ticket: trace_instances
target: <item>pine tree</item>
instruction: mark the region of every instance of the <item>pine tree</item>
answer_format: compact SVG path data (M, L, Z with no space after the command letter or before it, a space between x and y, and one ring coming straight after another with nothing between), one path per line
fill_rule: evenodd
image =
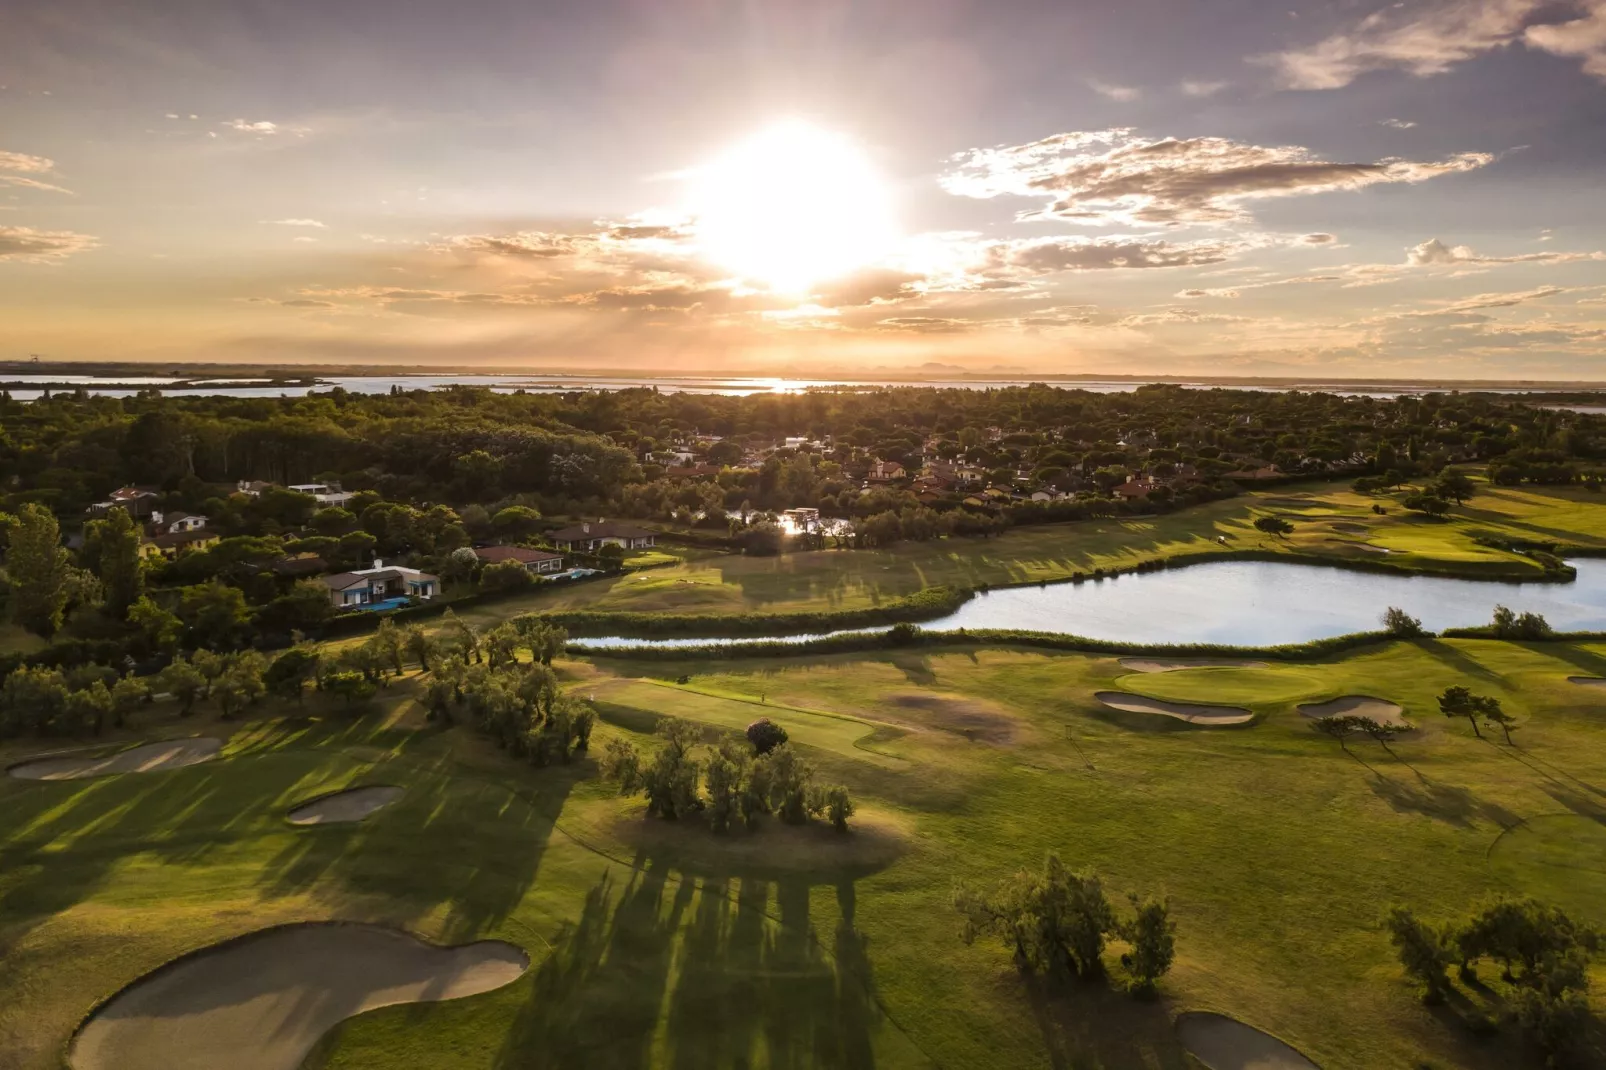
M49 639L62 625L67 596L66 583L69 564L67 551L60 546L60 529L55 517L47 508L34 503L23 504L10 525L10 538L6 561L12 586L10 600L12 618L18 625Z

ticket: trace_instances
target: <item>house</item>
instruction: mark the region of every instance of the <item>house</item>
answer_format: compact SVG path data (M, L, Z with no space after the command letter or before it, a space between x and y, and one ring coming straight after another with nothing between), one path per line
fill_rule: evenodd
M1141 500L1147 498L1150 492L1156 488L1157 484L1148 480L1139 480L1129 479L1124 483L1111 489L1112 496L1126 500Z
M283 557L270 563L268 567L270 571L284 578L299 579L319 575L327 569L328 565L323 559L313 554L303 554L290 557Z
M208 521L207 516L180 512L167 513L154 512L150 513L150 524L154 534L174 534L192 532L206 528Z
M155 534L142 537L138 549L139 556L143 559L162 557L172 558L185 551L208 549L221 541L217 533L203 527L185 531L160 531Z
M236 485L236 492L254 497L261 496L259 495L273 484L261 480L239 480Z
M1227 478L1242 480L1259 480L1275 478L1283 474L1275 465L1267 465L1253 469L1246 469L1231 471L1226 473Z
M606 545L616 545L628 550L652 548L655 544L656 533L637 526L616 521L600 520L596 522L586 522L550 533L549 538L558 550L568 552L588 552L597 550Z
M290 484L287 489L312 496L323 506L342 506L355 497L355 493L343 491L339 484L326 483Z
M111 509L117 507L123 508L133 518L144 518L153 512L155 503L159 496L156 491L144 488L125 486L112 492L106 501L91 504L86 511L92 516L103 516Z
M902 465L895 462L877 460L870 468L866 478L871 482L890 482L906 478L906 472Z
M390 599L414 597L428 600L439 591L439 578L415 569L398 566L384 566L382 560L376 559L372 568L323 576L322 581L328 587L332 604L343 609L359 608Z
M561 554L512 546L499 545L474 549L475 554L481 562L488 565L512 561L521 564L531 573L555 573L563 570L563 558Z

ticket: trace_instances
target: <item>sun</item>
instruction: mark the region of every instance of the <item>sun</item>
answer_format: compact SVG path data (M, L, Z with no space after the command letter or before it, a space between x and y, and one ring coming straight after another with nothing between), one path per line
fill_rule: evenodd
M691 174L690 206L703 255L725 269L777 292L802 295L813 285L871 263L887 252L896 233L888 187L862 150L844 136L800 122L786 122L770 127L725 152Z

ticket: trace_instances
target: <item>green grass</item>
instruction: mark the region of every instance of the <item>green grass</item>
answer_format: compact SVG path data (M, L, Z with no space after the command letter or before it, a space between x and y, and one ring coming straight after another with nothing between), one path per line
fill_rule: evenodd
M469 610L463 615L484 624L521 612L565 609L713 614L840 611L876 606L938 584L962 588L1066 579L1077 572L1130 568L1142 562L1193 554L1249 550L1311 556L1325 560L1498 579L1538 578L1543 570L1530 558L1475 543L1477 535L1529 542L1557 542L1606 550L1606 513L1601 496L1570 488L1500 488L1479 484L1480 493L1442 522L1407 513L1392 499L1353 494L1341 484L1304 484L1257 492L1163 516L1024 527L992 539L956 538L924 543L901 543L883 550L822 550L763 557L701 552L676 565L540 593ZM1264 515L1281 515L1296 524L1289 538L1266 537L1253 529L1253 520ZM1370 511L1378 501L1391 509L1384 517Z
M1534 893L1606 926L1606 694L1566 683L1567 675L1606 675L1606 645L1440 640L1380 645L1288 667L1129 674L1113 656L956 647L855 655L649 664L601 659L560 664L571 689L604 708L595 743L642 736L663 713L689 717L723 733L765 714L784 724L825 777L847 783L861 806L853 835L775 828L720 839L693 825L652 824L595 778L590 761L540 771L509 761L467 731L426 725L404 680L359 719L309 700L307 715L277 708L238 728L154 711L128 736L236 728L220 761L166 774L51 784L0 779L0 1068L54 1069L74 1024L100 999L180 952L281 921L336 917L402 924L439 941L504 938L528 949L534 966L520 982L473 999L373 1011L334 1032L309 1067L440 1070L542 1067L1134 1067L1194 1070L1169 1028L1179 1010L1218 1010L1279 1034L1329 1070L1430 1065L1478 1070L1532 1066L1510 1035L1477 1041L1448 1013L1422 1007L1404 982L1376 918L1393 901L1445 919L1490 892ZM953 880L987 880L1038 860L1047 849L1101 872L1111 893L1164 892L1175 906L1180 954L1155 1003L1088 986L1046 996L1021 983L1001 946L961 944L948 900ZM1091 698L1115 686L1176 698L1255 705L1260 720L1241 730L1135 730ZM1320 738L1291 704L1352 692L1399 701L1421 730L1390 747ZM282 820L292 803L351 783L401 784L406 796L361 825L298 830ZM1512 749L1437 715L1433 696L1453 682L1495 695L1523 721ZM1011 729L974 742L952 729L959 715ZM1596 967L1596 1009L1606 1015L1606 971ZM0 765L43 745L0 748Z

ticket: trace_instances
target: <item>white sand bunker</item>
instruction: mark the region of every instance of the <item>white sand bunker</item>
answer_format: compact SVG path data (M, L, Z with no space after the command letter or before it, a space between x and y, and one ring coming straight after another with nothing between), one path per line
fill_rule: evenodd
M1124 668L1134 672L1149 673L1164 672L1195 668L1227 667L1240 668L1271 668L1269 663L1261 661L1203 657L1195 658L1153 658L1129 657L1120 659L1119 664Z
M1254 718L1250 710L1241 707L1204 705L1163 701L1123 692L1102 691L1095 694L1095 698L1107 707L1126 712L1158 714L1198 725L1233 725L1247 723Z
M1606 687L1606 678L1582 676L1568 676L1569 682L1578 685L1593 687Z
M344 822L357 822L395 801L403 794L403 789L394 786L376 785L353 788L317 798L290 810L287 817L291 823L299 825L313 825Z
M196 953L157 970L124 989L91 1015L70 1044L67 1063L75 1070L296 1070L323 1034L338 1023L361 1012L393 1004L454 999L497 989L517 979L530 965L526 953L511 944L491 940L453 948L435 947L397 930L353 924L309 924L270 929Z
M1296 1050L1277 1038L1229 1017L1209 1012L1188 1012L1177 1016L1176 1030L1183 1045L1210 1070L1319 1070L1318 1066Z
M6 771L13 777L36 780L69 780L125 773L150 773L185 767L207 761L217 756L222 746L222 741L214 738L198 737L146 744L100 757L57 757L32 760L11 767Z
M1395 703L1370 696L1350 695L1319 703L1308 703L1300 705L1298 709L1303 716L1314 719L1332 716L1356 716L1369 719L1379 723L1409 726L1402 707Z

